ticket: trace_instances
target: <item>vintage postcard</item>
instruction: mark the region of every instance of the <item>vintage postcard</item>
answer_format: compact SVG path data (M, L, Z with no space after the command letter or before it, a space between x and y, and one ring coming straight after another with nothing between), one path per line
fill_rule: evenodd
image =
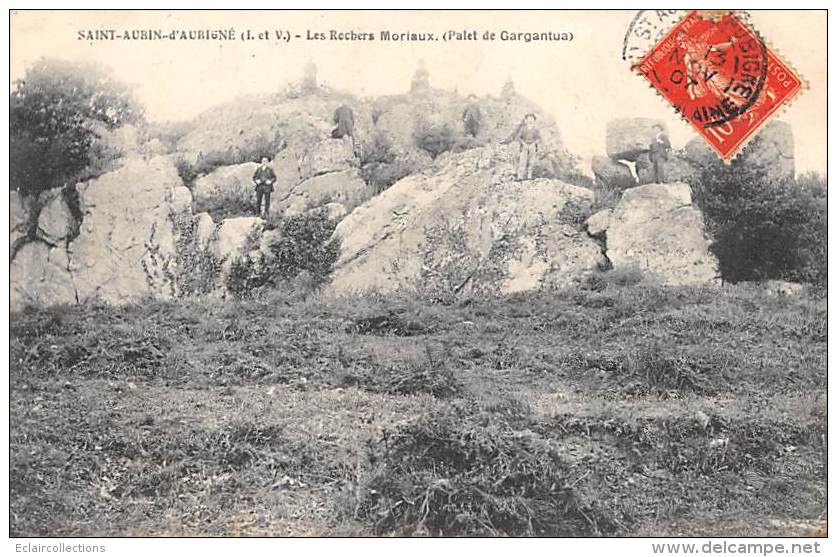
M745 553L745 537L813 538L760 544L761 553L818 553L827 530L827 47L825 10L291 11L199 10L24 10L10 10L9 201L10 320L9 531L28 552L102 552L117 537L394 537L723 538L721 549L669 545L641 553Z

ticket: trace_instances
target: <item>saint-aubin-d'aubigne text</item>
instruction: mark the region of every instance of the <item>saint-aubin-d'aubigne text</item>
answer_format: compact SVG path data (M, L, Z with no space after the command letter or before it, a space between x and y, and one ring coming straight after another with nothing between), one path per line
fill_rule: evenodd
M184 40L214 40L218 41L235 40L242 36L263 39L288 40L290 37L312 41L367 41L400 42L465 41L489 40L533 42L540 41L573 41L573 32L545 31L536 32L503 30L497 31L478 31L473 29L449 30L442 33L430 32L396 31L386 31L370 32L349 30L341 31L332 29L325 31L306 30L304 34L291 34L287 31L277 30L272 33L268 31L262 31L257 34L251 30L245 31L246 35L239 35L235 29L201 29L179 30L141 29L85 29L77 31L77 39L84 41L103 41L123 40L127 41Z

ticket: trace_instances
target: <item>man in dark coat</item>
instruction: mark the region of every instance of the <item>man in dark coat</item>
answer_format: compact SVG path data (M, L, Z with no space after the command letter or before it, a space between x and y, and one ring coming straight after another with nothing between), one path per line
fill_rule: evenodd
M269 164L269 160L267 156L261 158L261 163L258 167L253 177L256 194L256 214L266 218L269 214L271 193L274 191L274 184L277 178L273 169ZM262 213L262 202L264 202L264 210Z
M470 135L472 137L476 137L480 128L482 117L480 109L477 103L477 99L476 95L470 94L468 97L468 103L466 106L462 116L466 135Z
M654 179L655 183L665 183L664 169L665 163L668 158L668 154L671 147L670 141L661 124L656 124L654 127L657 131L654 139L649 146L649 157L654 170Z
M346 105L342 105L336 109L333 118L333 122L336 126L332 131L332 138L339 139L349 135L354 141L354 117L352 109Z

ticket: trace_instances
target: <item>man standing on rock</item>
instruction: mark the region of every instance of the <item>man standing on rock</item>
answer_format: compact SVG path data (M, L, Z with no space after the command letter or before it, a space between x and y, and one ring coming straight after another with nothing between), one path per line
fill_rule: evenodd
M664 168L665 162L668 158L668 153L671 147L670 141L664 130L662 125L655 123L654 128L657 132L654 139L649 146L649 157L653 166L655 183L665 183Z
M533 176L533 170L537 155L540 138L540 133L535 124L537 118L535 114L529 113L524 118L512 135L500 143L507 144L517 141L520 147L517 171L516 181L531 180Z
M341 105L334 111L333 122L336 126L332 131L332 138L339 139L348 136L354 138L354 117L352 109L346 105Z
M273 186L276 181L276 175L273 169L269 164L269 158L264 156L253 177L256 193L256 214L266 218L269 214L271 193L275 190ZM262 214L262 201L264 201L264 211Z
M355 124L353 111L348 105L341 105L335 111L333 118L333 123L337 126L332 130L331 137L334 139L341 139L347 136L351 139L354 156L362 156L359 152L360 145L356 142L354 126Z
M462 116L466 135L468 135L475 138L479 132L482 116L480 109L477 103L477 96L471 93L468 97L468 102Z

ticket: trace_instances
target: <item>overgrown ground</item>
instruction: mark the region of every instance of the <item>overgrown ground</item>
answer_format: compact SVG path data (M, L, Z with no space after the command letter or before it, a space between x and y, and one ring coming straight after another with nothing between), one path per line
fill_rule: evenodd
M11 315L11 535L66 535L655 535L807 535L826 524L826 300L773 298L752 287L677 289L609 284L598 291L577 289L446 306L422 304L406 298L299 301L149 303L126 307L55 307Z

